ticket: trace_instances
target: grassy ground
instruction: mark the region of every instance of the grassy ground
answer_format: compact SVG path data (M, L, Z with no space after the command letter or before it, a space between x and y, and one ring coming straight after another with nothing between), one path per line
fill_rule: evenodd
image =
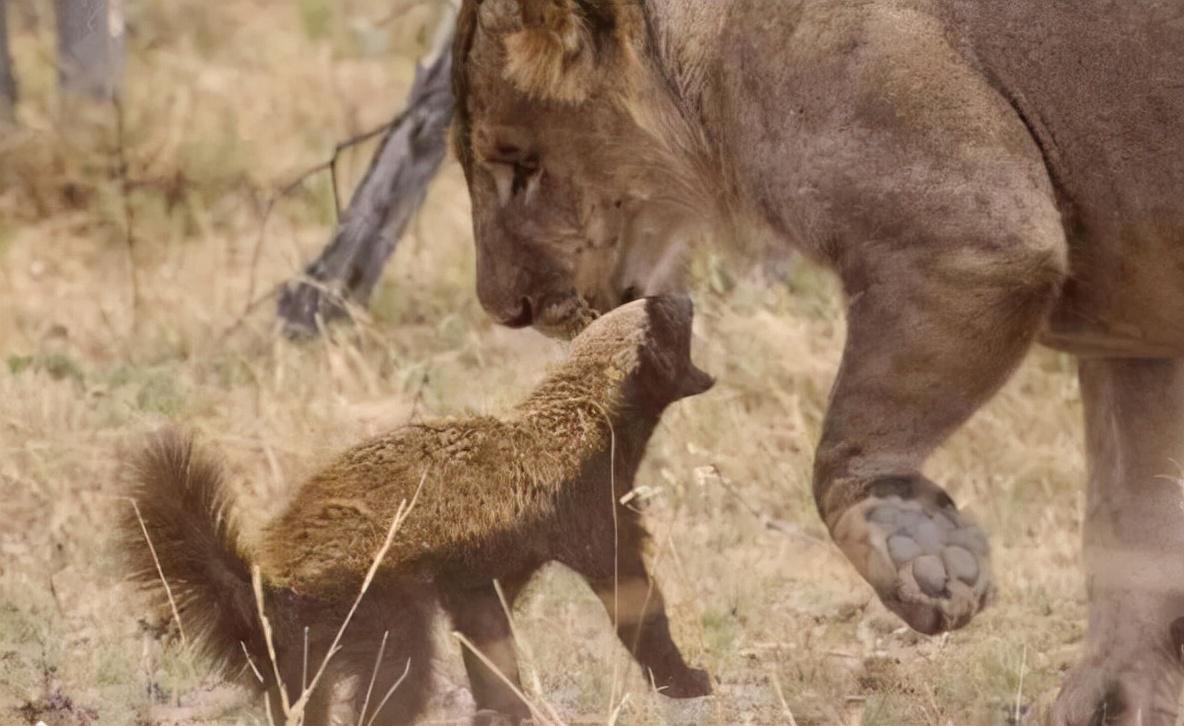
M296 483L334 451L372 432L423 417L495 410L530 389L563 348L534 334L493 329L474 301L467 201L458 169L450 162L394 260L370 312L326 339L298 345L275 336L270 302L243 316L247 303L291 275L324 243L333 218L328 180L317 176L281 202L263 232L260 213L277 188L329 154L335 142L379 123L397 107L434 12L423 5L390 21L383 0L129 0L130 54L123 108L69 109L54 95L50 25L32 3L18 4L16 50L24 98L20 130L0 130L0 701L1 723L252 723L263 718L256 705L220 683L160 625L143 617L145 597L127 585L108 528L121 506L119 456L165 419L185 422L227 457L251 527L273 514ZM699 260L697 356L721 381L713 391L670 412L639 478L656 492L648 502L660 573L684 651L719 677L716 697L680 705L652 695L620 649L594 596L561 570L546 572L517 615L529 692L575 722L672 723L925 724L1005 723L1009 712L1053 688L1081 638L1084 608L1078 557L1082 465L1078 394L1068 359L1037 351L1003 393L940 453L929 469L993 534L1000 598L969 629L939 639L916 636L887 614L824 536L809 496L810 457L843 338L839 299L827 276L801 265L784 281L771 282L732 261ZM471 709L457 650L449 645L431 718L443 723L460 719ZM368 148L344 159L346 184L363 170Z

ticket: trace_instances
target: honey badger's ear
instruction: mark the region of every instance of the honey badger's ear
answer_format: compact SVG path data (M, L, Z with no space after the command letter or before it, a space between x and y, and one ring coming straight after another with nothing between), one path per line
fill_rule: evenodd
M595 83L605 47L614 41L616 13L614 0L515 0L521 11L522 28L505 35L506 77L521 91L530 97L569 103L579 103L588 97Z

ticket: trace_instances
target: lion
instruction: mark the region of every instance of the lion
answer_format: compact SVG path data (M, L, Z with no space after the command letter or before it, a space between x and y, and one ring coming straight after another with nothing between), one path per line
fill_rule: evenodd
M707 391L715 381L690 360L692 309L688 297L641 299L593 322L574 340L569 358L504 417L478 416L404 426L350 448L302 485L284 512L267 525L258 547L247 548L239 532L220 465L183 435L166 430L139 456L132 495L138 506L121 524L135 580L159 592L159 576L171 583L170 600L202 650L221 664L237 664L243 683L267 692L276 719L308 689L303 724L330 725L336 684L356 677L352 706L356 723L414 724L429 695L433 651L429 624L437 604L450 616L453 627L468 639L464 660L477 710L475 724L516 723L533 715L523 697L507 611L543 565L557 561L580 574L600 598L622 642L641 666L648 683L668 698L697 698L712 693L708 673L688 665L671 636L664 600L643 558L648 536L638 510L622 504L664 410L676 401ZM261 598L272 626L274 655L260 625L252 583L252 568L258 568ZM369 581L367 574L405 503L414 502ZM337 634L365 580L370 584L343 636ZM324 681L312 680L327 652L332 654Z
M728 241L766 235L830 268L843 283L849 331L816 455L813 488L819 512L838 546L887 606L918 632L932 634L965 626L992 596L988 539L922 471L927 457L1001 387L1033 344L1042 343L1079 357L1090 469L1083 543L1090 605L1084 654L1047 715L1052 724L1174 724L1184 674L1172 646L1171 625L1184 611L1184 528L1173 460L1184 460L1184 30L1184 13L1176 0L1050 2L1046 0L710 0L463 0L454 48L454 147L471 193L479 301L496 322L562 336L580 317L683 284L677 271L690 239Z

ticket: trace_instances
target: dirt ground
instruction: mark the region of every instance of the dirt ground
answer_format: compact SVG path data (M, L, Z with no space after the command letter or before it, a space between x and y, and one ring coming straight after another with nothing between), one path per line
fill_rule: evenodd
M328 174L317 174L279 202L264 229L262 213L279 188L330 155L335 142L374 127L397 110L437 10L430 3L396 14L381 0L128 0L129 50L125 97L120 107L70 108L54 91L51 23L40 3L15 4L15 50L24 99L18 130L0 130L0 723L264 723L262 705L224 683L145 610L147 596L128 585L109 527L122 506L120 457L164 421L182 421L228 460L250 532L278 510L300 479L337 450L367 434L428 417L498 411L531 388L564 348L534 333L494 328L476 305L467 200L458 166L450 160L393 260L372 307L321 340L294 344L275 334L272 291L323 246L334 217ZM810 458L844 335L838 291L826 275L800 262L776 271L704 252L696 261L696 357L720 380L714 391L673 408L656 436L641 474L660 578L684 652L718 679L716 696L677 704L652 693L618 644L595 595L558 567L545 572L515 616L529 695L571 723L684 724L1003 724L1051 691L1074 658L1085 624L1078 548L1083 473L1078 392L1070 359L1037 350L999 397L941 450L929 470L992 534L999 598L969 628L937 639L915 635L885 611L826 538L810 498ZM431 722L455 723L471 711L457 645L440 624L443 652ZM371 146L342 158L342 193L362 174Z

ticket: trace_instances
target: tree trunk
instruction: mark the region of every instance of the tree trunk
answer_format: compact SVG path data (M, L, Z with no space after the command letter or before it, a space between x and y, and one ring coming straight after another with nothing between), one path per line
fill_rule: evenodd
M64 91L75 96L103 101L114 99L122 69L123 33L120 0L56 0L59 84Z
M14 112L17 99L17 90L9 46L7 23L7 0L0 0L0 122L12 122L15 117Z
M419 67L403 114L385 134L367 172L352 197L326 250L305 269L304 277L287 283L279 294L278 311L285 333L291 336L316 336L322 323L345 315L345 300L365 307L381 276L385 264L426 195L428 185L438 172L446 150L446 132L452 116L453 102L450 83L451 57L450 47L451 27L450 22L435 54Z

